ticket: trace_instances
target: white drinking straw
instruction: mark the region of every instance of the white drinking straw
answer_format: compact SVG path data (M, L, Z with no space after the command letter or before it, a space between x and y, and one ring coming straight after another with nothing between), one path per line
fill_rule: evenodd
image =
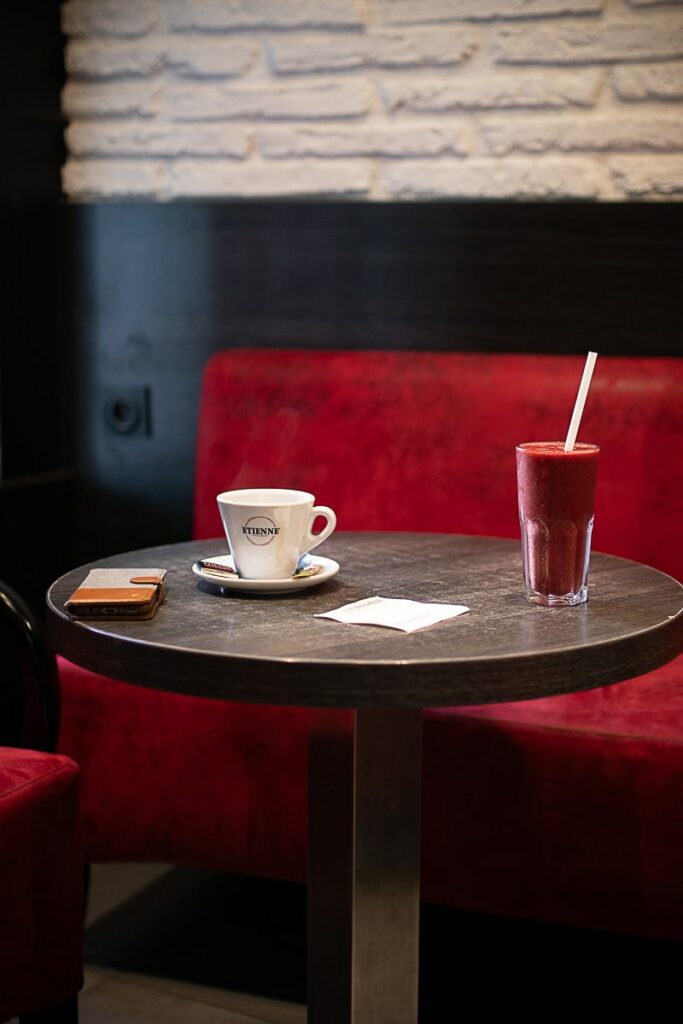
M574 448L582 415L594 368L597 357L597 353L588 351L587 357L567 435L564 447L564 452L571 452Z

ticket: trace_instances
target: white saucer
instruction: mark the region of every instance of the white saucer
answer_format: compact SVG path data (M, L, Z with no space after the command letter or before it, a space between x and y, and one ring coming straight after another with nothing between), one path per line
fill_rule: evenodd
M237 576L231 576L219 577L201 568L198 563L193 564L192 569L196 576L215 587L235 591L247 591L261 593L276 593L297 591L316 586L332 578L340 569L339 563L329 558L312 555L311 559L312 565L321 565L321 569L316 575L293 578L264 580L244 579ZM205 559L216 563L225 565L230 568L234 568L234 563L231 555L221 555Z

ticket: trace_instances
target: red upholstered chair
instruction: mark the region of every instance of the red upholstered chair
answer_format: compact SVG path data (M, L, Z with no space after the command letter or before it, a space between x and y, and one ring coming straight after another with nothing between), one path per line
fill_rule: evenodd
M521 704L425 712L422 896L451 906L683 940L683 742L683 659L648 676L610 688ZM227 488L266 485L306 488L337 511L340 529L425 530L518 537L513 448L520 441L564 437L584 360L576 357L404 352L313 352L233 350L216 355L207 367L201 402L195 497L195 536L222 536L214 495ZM307 713L295 708L261 707L168 695L105 679L65 663L61 666L64 701L60 747L82 765L86 852L91 860L157 859L302 881L305 877ZM674 359L601 359L598 363L580 436L602 446L594 543L596 549L636 559L683 577L681 464L683 459L683 363Z
M19 1016L22 1022L69 1024L78 1020L76 995L82 984L82 857L78 811L78 769L74 762L63 756L28 750L0 747L0 1022Z
M49 747L56 739L59 712L55 658L47 648L41 625L25 604L11 589L0 583L0 653L3 675L0 693L0 1023L19 1015L24 1024L74 1024L77 1020L77 993L82 984L83 858L79 814L78 767L68 757L17 747L29 743Z

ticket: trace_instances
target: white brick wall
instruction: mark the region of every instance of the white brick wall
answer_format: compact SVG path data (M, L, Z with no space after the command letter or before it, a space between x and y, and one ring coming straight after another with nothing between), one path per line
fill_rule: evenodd
M62 6L68 80L63 93L68 158L63 172L64 192L74 199L137 197L162 200L200 196L345 196L371 199L470 198L569 198L683 200L683 0L67 0Z

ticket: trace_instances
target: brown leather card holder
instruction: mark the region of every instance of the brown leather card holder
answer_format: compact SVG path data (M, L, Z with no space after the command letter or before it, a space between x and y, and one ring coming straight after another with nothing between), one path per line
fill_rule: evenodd
M154 615L164 596L166 570L162 569L116 569L92 569L83 582L71 595L65 603L65 609L76 616L110 618L123 617L145 619Z

